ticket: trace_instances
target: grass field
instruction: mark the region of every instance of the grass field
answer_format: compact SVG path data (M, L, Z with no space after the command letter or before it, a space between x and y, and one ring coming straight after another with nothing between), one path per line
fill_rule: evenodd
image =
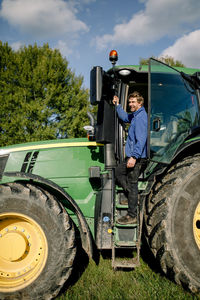
M97 266L94 261L90 261L84 271L80 270L79 273L79 278L73 279L73 281L55 300L86 300L90 299L95 300L126 300L155 299L164 300L179 299L181 300L186 299L195 300L200 299L200 295L193 295L169 280L159 272L154 262L150 256L147 258L145 252L140 260L141 264L142 265L134 270L128 271L113 271L111 265L111 257L104 258L100 255L100 260ZM78 266L80 267L81 262L79 261ZM150 259L150 261L146 262ZM151 267L149 265L150 262Z

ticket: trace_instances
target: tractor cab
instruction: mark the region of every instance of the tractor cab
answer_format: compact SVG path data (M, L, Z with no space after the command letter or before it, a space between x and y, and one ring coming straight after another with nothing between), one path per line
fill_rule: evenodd
M118 57L117 53L114 49L110 53L110 60L113 66L106 72L100 67L94 67L91 71L91 83L90 100L93 105L98 104L98 112L96 130L96 141L106 145L110 144L109 151L113 151L113 158L110 153L109 156L111 165L120 162L124 157L124 148L126 137L126 129L124 124L118 120L112 101L113 96L117 95L124 110L128 112L127 98L130 93L137 91L143 95L145 101L144 106L148 114L148 158L150 162L146 175L147 177L158 164L163 166L169 164L173 159L186 139L199 130L200 126L200 103L199 96L200 78L199 73L194 73L196 69L177 68L173 68L159 61L152 58L149 61L149 66L145 65L139 66L115 66Z

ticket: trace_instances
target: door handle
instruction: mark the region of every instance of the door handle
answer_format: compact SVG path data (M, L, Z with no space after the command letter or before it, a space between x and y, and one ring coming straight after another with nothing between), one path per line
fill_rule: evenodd
M154 119L153 122L153 131L159 131L161 126L161 121L159 117L158 117Z

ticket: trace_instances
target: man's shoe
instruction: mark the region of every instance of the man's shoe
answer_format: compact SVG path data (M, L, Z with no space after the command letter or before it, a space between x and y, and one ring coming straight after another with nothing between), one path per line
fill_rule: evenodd
M131 217L131 216L127 214L127 215L124 216L118 219L117 222L118 223L122 225L131 224L137 224L137 217Z

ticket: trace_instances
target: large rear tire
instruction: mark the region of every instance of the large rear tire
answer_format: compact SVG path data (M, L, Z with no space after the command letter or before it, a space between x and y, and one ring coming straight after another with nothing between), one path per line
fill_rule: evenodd
M76 252L75 239L75 231L70 218L61 204L50 194L46 191L33 185L29 184L10 183L10 184L0 186L0 299L50 299L56 296L71 273Z
M146 202L146 210L145 219L146 237L151 251L159 262L163 272L177 283L195 293L200 291L200 229L200 154L195 156L186 158L172 167L161 181L157 184Z

